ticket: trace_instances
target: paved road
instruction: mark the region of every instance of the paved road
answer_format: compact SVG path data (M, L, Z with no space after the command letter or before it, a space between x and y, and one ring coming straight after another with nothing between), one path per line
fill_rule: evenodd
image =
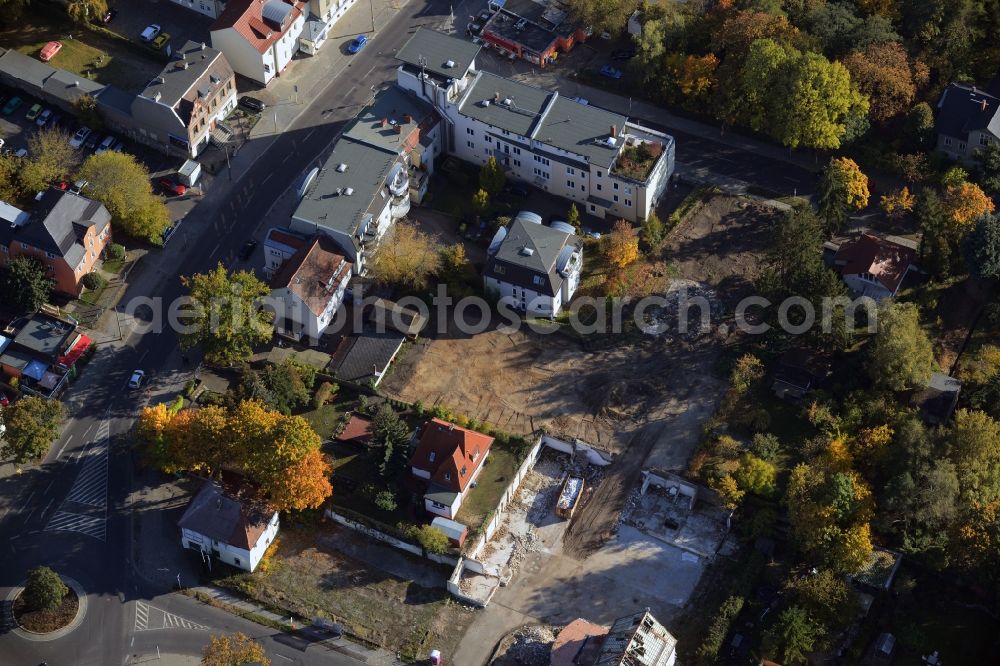
M126 329L123 341L102 348L67 395L68 420L64 432L42 464L0 479L0 598L23 580L28 568L44 562L80 582L88 592L89 606L83 625L65 637L52 642L29 642L5 628L0 629L0 663L97 665L122 664L135 655L171 652L196 655L207 640L208 631L244 631L262 639L276 663L349 664L358 662L340 652L308 644L150 585L133 572L130 561L132 530L126 499L131 491L133 464L125 449L126 437L144 397L124 390L131 370L140 366L153 375L171 370L165 364L178 343L173 331L131 333ZM372 96L372 88L394 78L394 54L417 26L442 20L451 11L447 0L434 0L425 4L411 3L392 16L365 50L313 100L305 100L305 110L232 187L228 196L212 198L211 192L187 217L180 233L163 252L163 262L152 256L130 276L130 287L123 300L155 294L166 304L183 294L179 276L204 271L222 260L231 263L239 246L259 229L268 209L323 154L342 127Z

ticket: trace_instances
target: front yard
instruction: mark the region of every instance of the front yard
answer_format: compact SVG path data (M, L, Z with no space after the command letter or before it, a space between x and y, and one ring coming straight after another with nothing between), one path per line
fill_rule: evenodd
M481 525L494 510L517 470L519 464L514 452L506 446L494 443L479 475L476 486L468 491L455 519L474 530Z
M474 615L450 598L445 588L431 588L398 578L339 552L330 544L337 536L332 529L321 527L283 528L275 551L271 551L255 573L232 575L219 583L273 607L308 618L322 616L343 624L350 635L399 653L405 663L425 657L431 648L441 649L445 655L453 655Z

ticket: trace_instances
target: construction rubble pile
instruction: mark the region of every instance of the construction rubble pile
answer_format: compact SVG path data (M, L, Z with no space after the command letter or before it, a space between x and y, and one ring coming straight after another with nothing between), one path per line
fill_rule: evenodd
M504 653L504 662L510 664L518 664L524 666L548 666L550 662L551 647L555 639L555 632L547 626L531 626L518 629L513 636L513 641Z
M714 331L713 323L719 323L722 312L722 307L714 290L703 283L685 279L672 279L669 288L663 296L664 301L662 305L654 305L646 310L644 323L640 329L647 335L689 341L693 341Z

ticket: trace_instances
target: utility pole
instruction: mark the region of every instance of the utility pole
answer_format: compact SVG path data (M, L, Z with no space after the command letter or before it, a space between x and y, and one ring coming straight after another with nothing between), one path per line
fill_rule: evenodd
M374 38L376 30L374 11L373 4L373 0L369 0L370 9L372 26L372 34Z
M229 181L232 182L233 178L231 169L231 165L228 145L228 141L224 146L226 157L227 168L229 176Z

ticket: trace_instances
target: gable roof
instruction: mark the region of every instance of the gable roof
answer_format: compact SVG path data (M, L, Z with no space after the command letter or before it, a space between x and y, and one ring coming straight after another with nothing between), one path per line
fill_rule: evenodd
M345 277L351 273L352 265L342 254L338 253L336 245L325 236L319 235L307 245L297 251L293 257L284 263L272 280L270 285L272 289L287 289L300 298L314 315L319 316L324 312L328 303Z
M71 103L80 96L88 94L96 96L105 89L104 85L68 71L56 68L12 49L8 49L0 54L0 80L11 83L16 87L28 87L30 92L40 95L44 93L67 103Z
M257 543L274 514L273 510L254 501L237 499L225 493L217 483L211 481L204 484L198 493L190 503L178 523L180 527L238 548L249 550Z
M442 420L435 418L424 424L417 446L410 460L410 466L429 472L431 484L453 492L463 492L485 458L495 438Z
M83 257L86 250L81 241L88 227L94 226L99 234L110 224L111 215L102 204L72 192L51 188L45 192L36 204L27 221L19 226L3 225L0 229L0 244L7 246L14 242L22 242L40 250L63 258L71 267L75 267Z
M463 77L473 63L480 50L480 46L459 38L421 27L410 38L396 54L397 59L416 68L423 66L424 70L443 79ZM446 66L449 61L455 64L451 67Z
M208 97L233 77L234 73L225 57L221 52L202 43L188 41L184 46L174 52L174 57L162 71L148 83L141 93L142 97L153 99L159 94L158 102L175 109L185 126L189 122L194 106L199 99Z
M551 296L559 292L564 279L559 270L560 259L579 248L580 239L572 234L527 220L528 215L522 212L513 221L496 253L487 260L486 275L505 282L525 287Z
M985 131L1000 139L1000 98L975 86L953 83L946 87L938 101L937 108L936 128L938 133L967 140L969 132Z
M229 0L224 11L208 29L213 32L232 28L260 53L264 53L287 32L288 27L302 14L305 4L304 0Z
M871 234L862 234L859 238L842 244L834 256L834 265L838 267L842 275L857 275L869 273L887 290L895 294L908 270L915 260L917 254L913 249Z

